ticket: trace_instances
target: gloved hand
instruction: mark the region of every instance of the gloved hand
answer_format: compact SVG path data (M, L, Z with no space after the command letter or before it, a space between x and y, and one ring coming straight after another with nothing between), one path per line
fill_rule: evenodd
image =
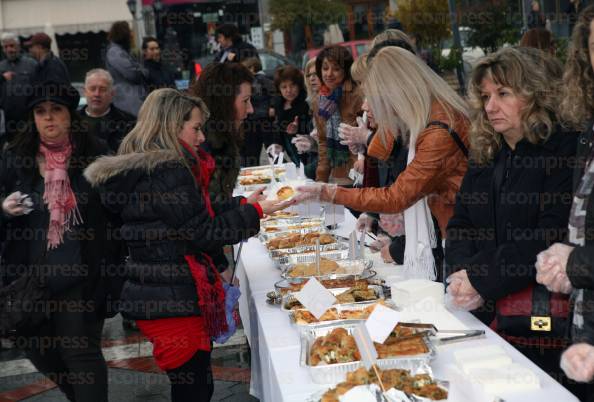
M555 243L546 250L537 255L537 261L535 265L537 272L536 278L537 282L543 284L548 289L553 292L559 292L567 294L571 292L572 286L566 273L567 261L574 247L559 243Z
M319 136L318 132L316 128L314 128L310 133L309 135L317 142L315 143L319 143Z
M378 234L376 238L369 246L371 250L376 252L381 250L385 245L390 246L392 239L388 236L384 234Z
M354 162L353 168L356 172L360 174L364 174L364 160L358 160Z
M271 144L266 150L266 152L270 160L271 158L274 162L274 160L282 151L283 153L283 148L281 145L277 144Z
M363 214L360 214L357 220L356 226L356 230L361 232L364 230L367 232L371 232L372 230L373 225L377 220L372 216L366 213L361 213Z
M339 136L342 140L339 142L343 145L367 144L367 140L371 132L363 121L362 117L357 117L356 121L358 126L352 126L345 123L340 123L339 128Z
M337 189L337 185L335 184L313 183L315 184L297 187L298 192L292 199L299 203L306 201L317 201L328 202L333 203L336 195Z
M448 284L446 292L446 305L452 308L467 311L471 311L476 309L483 305L484 301L472 285L469 280L466 270L461 270L450 275L446 280Z
M297 136L291 139L291 143L293 143L297 149L298 153L301 154L314 151L315 152L317 145L316 141L309 135L302 135L298 134Z
M5 215L10 216L20 216L26 214L28 214L32 211L33 203L31 199L28 195L24 194L19 191L16 191L7 196L2 203L2 209Z
M393 263L394 261L390 252L390 244L386 244L381 248L380 253L384 263Z
M274 212L284 209L288 207L296 204L294 198L286 201L272 200L263 200L258 202L258 203L262 209L262 211L265 215L269 215Z
M402 213L398 214L380 214L380 219L379 226L388 234L393 237L404 235L405 233L404 217Z
M561 359L560 366L568 377L573 380L580 382L590 382L594 377L594 346L586 343L579 343L571 346L562 354Z
M365 153L367 148L365 145L359 144L353 144L348 146L349 150L352 154L363 154Z

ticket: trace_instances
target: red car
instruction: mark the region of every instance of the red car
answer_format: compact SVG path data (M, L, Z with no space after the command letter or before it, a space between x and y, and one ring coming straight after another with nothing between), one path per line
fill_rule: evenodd
M367 51L369 47L371 40L357 40L353 41L350 41L338 43L336 44L345 47L349 49L354 59ZM302 63L302 68L305 68L305 66L309 60L315 57L322 51L323 47L320 48L308 50L304 53Z

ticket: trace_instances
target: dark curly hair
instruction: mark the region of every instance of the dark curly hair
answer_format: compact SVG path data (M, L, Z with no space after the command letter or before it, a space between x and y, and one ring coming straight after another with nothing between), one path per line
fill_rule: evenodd
M126 50L126 51L130 51L131 45L131 30L128 22L124 21L118 21L113 23L108 34L108 40L120 46Z
M283 81L290 81L299 87L299 91L302 92L305 90L305 86L304 77L302 71L296 67L291 65L287 65L280 67L275 71L274 78L274 84L276 87L277 91L280 91L280 86Z
M347 48L339 45L333 45L324 48L316 57L316 73L323 84L322 73L322 66L325 59L327 59L334 62L344 70L345 81L352 81L351 74L351 66L354 61L352 54Z
M220 133L225 132L235 135L240 134L235 124L235 112L234 107L235 97L239 94L241 84L246 83L252 84L254 78L252 73L246 67L239 63L214 63L207 66L201 74L199 79L194 83L189 91L191 95L201 98L206 104L210 112L210 117L205 127L207 131Z

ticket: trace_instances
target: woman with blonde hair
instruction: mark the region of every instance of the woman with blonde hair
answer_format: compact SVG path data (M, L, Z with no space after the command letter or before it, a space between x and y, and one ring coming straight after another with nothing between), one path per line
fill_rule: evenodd
M559 381L564 378L558 367L560 354L566 343L565 332L568 305L567 298L551 293L536 283L534 264L537 260L537 254L553 243L564 239L571 205L572 167L575 163L576 136L563 130L559 123L557 112L560 96L561 70L557 61L540 50L505 48L480 60L474 70L468 87L473 114L471 130L471 162L457 198L454 214L447 227L446 262L452 273L449 278L447 292L454 306L474 312L529 358ZM541 324L530 323L532 315L544 317ZM550 332L539 330L548 321Z
M435 262L431 251L438 243L431 215L436 218L443 237L447 223L453 212L455 197L466 169L466 150L468 122L468 115L466 103L437 75L420 59L407 50L396 47L386 47L378 52L370 66L362 86L371 110L377 123L377 135L385 140L390 136L402 138L409 148L407 166L391 186L380 188L349 189L330 184L318 184L300 188L299 200L315 199L340 204L359 211L396 214L404 212L406 238L405 267L411 276L435 279L437 275Z
M102 192L102 202L122 220L122 236L127 243L129 256L125 269L120 311L125 318L136 320L137 327L154 345L153 355L159 367L168 374L171 381L171 397L173 402L209 401L214 391L210 363L211 340L227 332L228 325L225 313L225 297L223 281L229 281L231 275L220 274L217 269L225 257L221 252L223 245L236 243L258 233L260 217L286 206L268 201L258 201L257 196L234 198L225 203L211 203L208 188L210 176L215 167L213 159L199 147L205 138L202 128L210 113L202 100L171 89L159 89L150 94L141 108L137 125L124 139L116 156L103 157L88 167L84 175Z

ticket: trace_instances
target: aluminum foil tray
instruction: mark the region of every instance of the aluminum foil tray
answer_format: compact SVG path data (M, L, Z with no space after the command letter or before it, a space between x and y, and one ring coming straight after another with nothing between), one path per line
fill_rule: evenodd
M299 331L302 331L322 325L333 324L338 324L343 325L359 323L367 319L356 319L356 318L327 321L323 321L310 323L296 323L295 310L288 311L290 322L297 327ZM364 310L374 304L378 303L378 300L373 302L344 304L340 304L333 306L339 314L343 311L355 311ZM384 306L395 309L394 301L388 300L383 301Z
M315 255L302 254L297 256L299 257L303 256L302 261L304 262L290 261L290 263L283 267L282 277L286 279L307 279L314 277L321 279L359 279L365 276L365 271L370 269L374 263L370 260L364 260L360 259L356 260L350 260L343 258L337 258L335 259L339 266L345 268L345 273L337 273L318 275L294 277L290 276L291 271L292 271L297 263L313 263L315 260ZM320 253L322 257L330 259L335 256L338 257L343 257L345 251L341 249L340 253L336 252L330 252ZM296 255L293 255L289 258L293 259ZM348 254L348 250L346 250L347 256Z
M384 299L383 290L381 286L369 285L368 288L374 290L376 296L376 300L369 301L355 302L346 304L335 304L335 306L348 305L362 305L365 307L378 301ZM285 307L287 303L291 302L296 301L295 293L288 293L282 297L281 308L284 312L289 312L294 311ZM351 288L334 288L328 290L336 296L349 290Z
M349 334L353 333L355 328L361 323L353 324L344 324L336 323L316 326L305 330L301 333L301 344L300 365L308 369L314 383L321 384L335 384L346 380L346 374L363 366L361 361L354 362L314 366L309 365L310 350L316 338L326 335L336 328L345 328ZM428 368L430 361L435 357L436 352L434 347L428 339L423 338L425 342L428 352L420 355L395 357L386 359L378 359L377 364L380 369L387 369L396 368L410 370L412 373L422 369Z

